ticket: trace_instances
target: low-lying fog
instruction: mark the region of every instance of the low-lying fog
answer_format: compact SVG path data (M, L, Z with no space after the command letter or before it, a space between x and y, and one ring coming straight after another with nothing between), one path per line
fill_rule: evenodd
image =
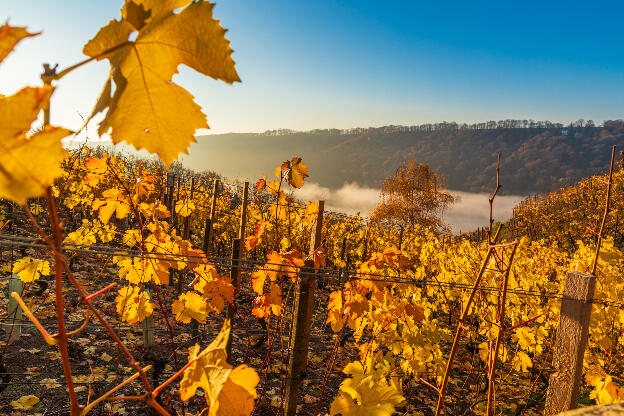
M325 200L326 209L355 215L359 213L363 216L367 216L378 202L380 189L362 187L356 184L345 184L341 189L332 189L313 183L306 182L304 186L295 192L295 196L299 199L312 201L320 199ZM488 194L474 193L450 190L451 194L456 197L456 201L444 217L445 222L449 224L454 234L463 231L471 231L479 227L487 225L489 212ZM513 207L522 200L523 196L497 196L494 205L493 215L495 220L499 221L508 220L511 216Z

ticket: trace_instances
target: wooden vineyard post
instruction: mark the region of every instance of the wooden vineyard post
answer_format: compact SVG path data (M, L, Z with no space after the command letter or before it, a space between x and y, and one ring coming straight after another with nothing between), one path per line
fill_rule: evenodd
M142 328L143 342L144 348L149 349L155 345L154 328L154 315L153 313L148 317L141 322ZM147 290L148 295L149 295L151 299L151 293Z
M342 277L347 275L348 266L348 262L349 261L345 262L345 266L339 272L339 286L342 286ZM342 243L340 259L343 261L345 261L346 248L347 242L347 237L344 237Z
M6 340L8 344L10 344L16 341L21 337L23 313L21 307L19 307L17 300L11 296L11 293L16 292L21 296L24 288L24 283L20 280L18 276L13 274L10 278L8 288L9 299L7 319L4 328L7 336Z
M286 388L286 397L284 407L286 416L296 416L299 388L306 371L309 340L314 301L314 297L315 275L313 270L314 260L306 260L304 269L299 273L299 278L296 284L295 295L293 306L293 327L292 331L290 360L288 366L288 372Z
M310 247L310 259L305 261L304 269L300 271L298 280L296 284L293 308L293 319L290 343L291 347L286 388L286 398L284 404L285 416L296 416L299 388L302 380L306 372L313 305L314 307L314 292L316 284L313 255L315 250L320 247L324 205L324 201L318 201L318 213L311 236Z
M230 277L234 286L234 303L240 287L241 273L241 259L243 258L244 248L243 242L245 237L245 233L247 209L248 187L249 183L245 181L243 189L240 221L239 223L238 238L233 239L232 244L231 260ZM236 313L235 306L237 305L228 305L227 313L233 329L234 317ZM226 351L230 364L234 364L231 358L232 334L227 342Z
M185 240L189 240L190 238L190 215L184 219L183 239ZM192 200L194 195L194 190L195 180L194 176L191 180L190 191L190 195L189 200L193 201Z
M363 239L363 246L362 257L361 261L364 262L366 261L368 253L367 254L368 244L368 235L369 229L370 228L366 227L365 232Z
M244 241L245 237L246 220L247 214L247 208L248 192L249 182L244 182L243 192L242 197L241 214L240 218L238 234L238 238Z
M553 357L553 365L555 369L555 373L551 375L547 392L545 410L544 415L554 415L564 411L576 408L582 373L584 352L587 344L589 325L596 280L595 276L574 271L569 271L566 276L561 308L559 324L556 337L555 351Z
M241 247L241 238L235 238L232 242L230 277L232 279L232 283L234 287L234 303L238 293L240 285ZM233 365L234 363L231 357L231 351L233 334L231 333L226 345L226 350L229 363ZM235 305L229 304L228 303L227 314L233 329L233 322L235 314Z
M217 196L219 184L219 179L214 179L213 190L211 204L210 218L206 220L206 225L204 237L204 250L207 255L212 251L213 245L213 229L216 217L216 210Z

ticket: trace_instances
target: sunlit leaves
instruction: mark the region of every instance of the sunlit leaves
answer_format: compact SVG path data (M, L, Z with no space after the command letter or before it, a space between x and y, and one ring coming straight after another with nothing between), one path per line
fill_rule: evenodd
M190 323L191 319L203 324L206 322L206 318L208 314L206 300L200 295L192 291L190 291L180 295L177 300L174 301L172 305L172 310L176 320L185 323Z
M239 81L231 56L232 51L225 36L225 31L212 16L213 5L206 1L192 2L179 0L172 9L172 2L160 3L149 1L127 1L122 11L122 21L112 20L82 49L86 55L99 59L109 59L112 69L112 80L116 87L112 97L110 89L105 88L99 102L103 104L97 110L108 107L108 111L100 126L100 135L112 129L111 136L114 143L126 141L139 149L143 148L158 155L168 165L194 141L195 129L209 128L200 107L194 103L192 95L171 81L180 64L184 64L204 74L229 83ZM138 30L135 41L128 41L130 34ZM179 7L183 10L174 13Z
M83 219L81 227L74 231L69 233L68 234L64 241L65 243L80 246L88 246L96 243L96 236L103 243L108 243L114 239L116 232L115 227L111 224L102 224L98 219L92 220Z
M131 210L130 200L128 198L123 192L116 188L112 188L103 192L103 197L94 202L92 209L98 211L99 218L104 224L108 223L113 214L116 214L116 218L121 219L127 216Z
M24 88L12 96L0 98L0 196L11 199L21 204L25 203L28 198L42 195L45 190L62 171L60 165L66 153L61 144L61 139L70 134L70 130L49 126L44 128L32 135L27 135L31 125L36 119L41 109L48 105L48 101L53 91L51 87L45 86L40 88Z
M309 177L309 172L307 167L300 157L293 157L293 158L290 164L290 168L288 176L288 181L290 185L298 189L303 186L304 178Z
M119 256L112 259L119 267L119 276L134 284L153 282L157 284L168 284L169 280L169 264L152 256L142 257L131 257Z
M234 288L231 283L231 279L224 277L219 277L213 264L203 264L192 269L196 276L193 287L197 291L201 293L207 305L208 312L220 313L224 308L226 304L234 302Z
M28 283L35 281L42 275L46 276L50 274L50 265L48 261L35 259L31 257L25 257L16 261L13 265L12 273L18 276L23 282Z
M25 38L39 35L41 33L30 33L23 27L18 27L10 26L7 22L0 27L0 63L4 60L17 44L19 42Z
M121 319L131 325L135 324L142 321L153 313L153 306L148 295L145 291L141 291L139 287L133 286L128 286L120 289L115 300L117 307L117 311L121 317Z
M256 394L255 388L259 381L259 377L255 371L244 364L233 369L227 361L226 345L230 334L230 322L226 321L222 330L208 347L201 352L198 344L189 349L189 363L191 363L184 372L180 385L180 395L182 400L187 400L193 396L199 387L203 390L209 410L207 415L216 416L223 416L227 415L244 416L251 414Z
M401 403L405 400L402 394L400 386L395 382L392 381L388 382L383 374L370 370L366 371L360 362L352 362L347 365L343 372L352 377L347 379L341 384L339 393L332 403L330 409L330 414L335 415L339 414L346 415L369 416L389 416L395 413L395 406Z
M184 199L177 202L175 206L175 212L181 216L184 217L188 217L195 209L195 204L189 199Z
M21 396L18 400L11 401L11 405L14 410L20 410L25 411L30 410L41 401L37 396L31 395Z

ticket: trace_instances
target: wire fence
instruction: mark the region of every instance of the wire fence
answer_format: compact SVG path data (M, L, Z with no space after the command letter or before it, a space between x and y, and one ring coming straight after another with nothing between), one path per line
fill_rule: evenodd
M271 272L278 270L282 273L300 273L304 267L293 264L276 263L250 259L244 259L234 260L234 266L232 258L182 253L156 252L143 251L124 247L112 247L97 245L84 246L71 243L67 243L62 246L63 251L92 255L101 255L115 257L124 257L136 259L172 261L178 261L185 258L190 265L200 265L209 263L219 269L227 270L235 267L242 272L266 271ZM421 287L431 287L466 290L472 289L472 284L466 283L437 281L432 279L410 279L397 275L363 272L356 270L350 270L320 267L309 271L314 273L317 279L323 280L350 281L367 281L374 282L413 285ZM38 238L0 234L0 243L8 246L50 249L50 247ZM550 292L543 290L534 290L519 288L507 288L506 293L522 296L527 296L561 300L566 299L561 292ZM589 301L596 304L624 309L624 302L598 298ZM502 292L501 287L480 285L477 290L487 292Z

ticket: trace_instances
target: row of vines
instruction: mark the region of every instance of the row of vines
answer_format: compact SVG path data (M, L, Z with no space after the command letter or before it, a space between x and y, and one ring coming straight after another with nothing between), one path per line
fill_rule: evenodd
M109 133L114 143L124 141L157 154L167 166L194 141L194 131L209 126L190 93L171 81L181 63L213 78L230 83L239 81L224 30L212 14L213 5L206 1L125 0L119 20L109 21L83 49L87 59L62 71L46 69L43 87L28 87L0 99L0 135L4 142L0 160L0 195L3 199L2 250L3 285L22 289L6 291L1 318L8 333L28 321L41 337L28 336L2 346L2 396L14 395L0 410L40 414L144 414L147 408L158 414L235 415L278 414L284 406L292 339L295 289L303 273L314 273L318 284L310 344L313 352L301 380L300 414L361 415L481 413L521 414L540 411L549 376L565 271L591 271L595 246L580 234L571 248L549 239L525 238L497 243L490 228L487 242L448 239L418 227L400 230L372 226L361 218L323 212L322 203L299 204L290 197L293 189L302 187L310 172L301 158L294 157L257 181L248 199L238 186L215 187L215 178L171 183L162 165L79 149L68 154L60 140L73 132L50 124L50 105L55 86L65 75L93 61L108 60L112 68L89 120L105 110L98 133ZM600 403L624 400L622 383L624 331L622 253L610 236L601 245L596 272L597 284L584 371L586 401ZM0 28L0 63L20 40L37 35L7 24ZM149 329L160 330L153 344L135 334ZM309 246L321 215L319 245ZM243 254L236 267L229 255L232 248ZM28 353L38 365L28 366L21 355ZM447 365L451 349L457 358L454 366ZM63 372L43 378L54 366ZM32 389L46 392L47 399L31 393ZM33 126L43 112L43 127ZM25 319L17 319L16 303Z

